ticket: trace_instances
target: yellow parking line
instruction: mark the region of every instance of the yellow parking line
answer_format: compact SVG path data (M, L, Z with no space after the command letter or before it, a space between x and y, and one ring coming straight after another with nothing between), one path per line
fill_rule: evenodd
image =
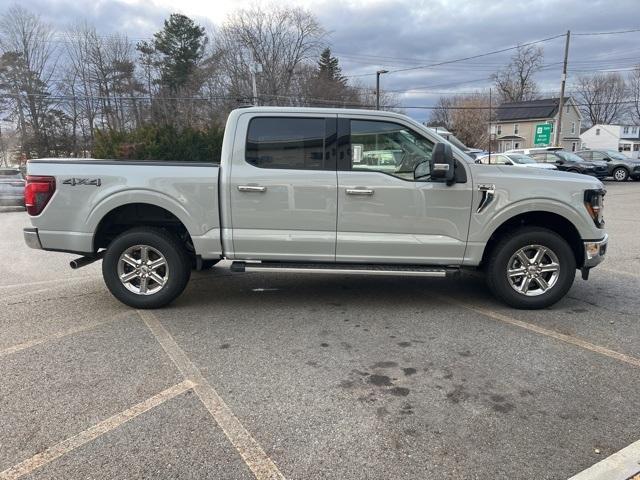
M35 455L0 473L0 480L13 480L28 474L52 461L97 438L136 417L193 388L194 384L188 379L141 402L128 409L113 416Z
M442 300L450 304L456 305L481 314L487 317L515 326L540 334L550 337L611 358L632 365L636 367L640 367L640 359L591 343L587 341L530 323L522 321L501 313L486 309L486 308L455 299L444 295L438 295Z
M14 284L4 285L0 285L0 291L8 289L22 287L20 288L25 288L33 286L41 285L54 284L62 284L70 282L84 281L98 279L102 278L101 276L96 275L92 276L87 276L77 277L58 279L30 282Z
M629 275L631 276L640 277L640 274L621 270L616 270L604 267L600 267L599 270L602 270L610 273L619 274Z
M276 465L241 423L224 401L182 350L154 314L146 310L139 310L138 313L173 362L185 377L192 379L196 384L193 389L258 480L281 479L285 478Z
M0 350L0 357L18 352L50 341L68 336L95 328L117 320L124 315L122 314L127 312L123 312L110 319L96 322L89 323L85 325L58 332L5 348Z

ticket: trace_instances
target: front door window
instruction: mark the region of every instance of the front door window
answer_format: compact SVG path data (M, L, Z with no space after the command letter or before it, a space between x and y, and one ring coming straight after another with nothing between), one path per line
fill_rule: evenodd
M414 171L419 164L428 164L434 144L405 127L396 123L376 121L351 120L351 170L356 171L376 171L397 177L406 180L414 181Z

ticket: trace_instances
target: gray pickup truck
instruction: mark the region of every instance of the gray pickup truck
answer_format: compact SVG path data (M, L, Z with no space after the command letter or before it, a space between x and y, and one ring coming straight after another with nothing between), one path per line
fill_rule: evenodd
M422 125L403 115L377 111L303 108L253 107L233 111L228 118L220 161L210 163L52 159L30 160L27 168L26 205L33 227L24 230L25 242L33 248L81 254L71 265L74 269L101 258L105 284L117 299L135 308L158 308L174 300L185 288L192 269L208 268L222 259L232 260L230 270L444 277L467 269L483 269L493 294L515 308L544 308L561 299L572 286L577 268L586 280L590 269L603 260L608 240L603 221L603 184L596 179L580 174L475 164L471 158Z

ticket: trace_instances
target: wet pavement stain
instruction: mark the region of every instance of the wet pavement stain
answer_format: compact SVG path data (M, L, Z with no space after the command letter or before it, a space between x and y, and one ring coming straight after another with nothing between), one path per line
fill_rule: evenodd
M398 363L393 361L379 361L381 362L377 362L370 367L373 368L379 368L384 369L389 368L393 368L398 366Z
M412 367L406 367L401 369L403 370L405 376L409 376L413 375L417 373L417 369Z
M394 387L388 391L395 396L408 396L410 392L410 388L400 387Z
M392 386L393 384L391 381L390 377L389 377L385 375L373 374L368 377L367 381L371 384L377 386Z

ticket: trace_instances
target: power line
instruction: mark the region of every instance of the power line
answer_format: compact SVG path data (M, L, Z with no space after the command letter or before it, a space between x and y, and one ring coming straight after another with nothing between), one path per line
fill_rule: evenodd
M543 39L525 43L518 45L488 52L471 56L424 65L393 70L391 70L387 73L396 73L421 69L461 62L473 59L480 58L517 49L522 47L549 41L565 36L565 34L561 34ZM367 73L369 74L349 75L344 77L358 77L375 75L375 73Z
M640 28L638 29L633 29L617 31L601 32L592 32L578 33L574 33L571 35L584 36L590 36L605 35L624 34L629 33L640 32Z

